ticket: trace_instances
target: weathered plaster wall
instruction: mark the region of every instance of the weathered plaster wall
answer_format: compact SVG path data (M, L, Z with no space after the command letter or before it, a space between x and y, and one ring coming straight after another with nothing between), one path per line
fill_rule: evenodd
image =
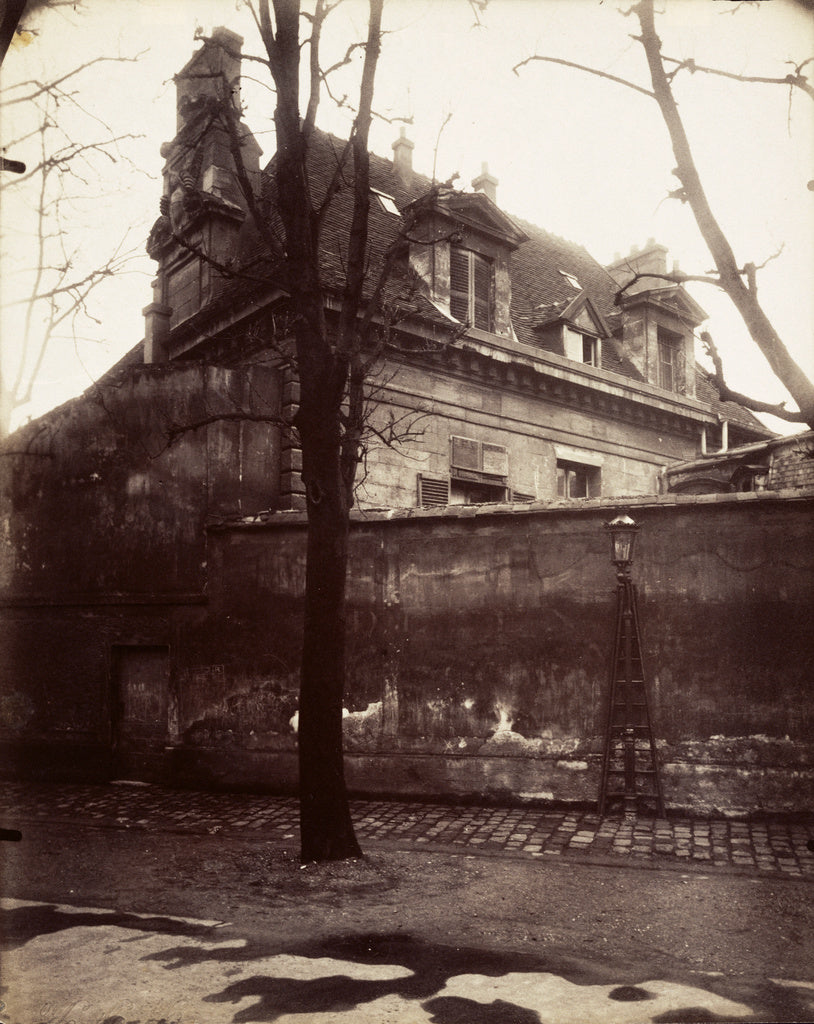
M614 608L614 579L602 523L613 516L613 503L591 501L579 505L487 506L430 512L358 513L353 528L348 597L349 650L345 729L349 783L356 792L521 800L593 801L596 797ZM126 768L137 775L182 782L289 789L295 785L297 689L304 579L304 516L281 513L209 529L206 595L143 603L70 603L51 590L51 603L20 602L3 610L0 644L8 659L3 678L14 681L2 706L7 772L18 755L37 753L36 769L56 771L103 775L117 770L109 755L114 684L111 650L117 645L167 645L171 666L164 737ZM814 588L814 493L632 498L628 506L642 526L634 570L639 589L644 648L668 806L732 812L811 809L814 777L811 681L814 659L809 617Z
M362 516L354 526L349 594L349 643L346 733L349 782L359 791L577 801L595 799L614 605L614 579L601 526L612 510L594 505L583 510L561 508L499 513L485 507L442 514ZM799 809L812 804L811 686L814 652L808 621L814 583L814 535L811 528L812 499L772 501L749 495L749 500L726 498L644 500L631 503L642 529L636 565L645 648L668 803L703 810ZM286 750L293 759L303 569L301 527L284 516L271 522L216 531L211 538L212 577L210 614L215 622L229 616L228 637L210 624L208 641L218 663L206 652L182 696L181 734L188 768L223 781L235 770L246 782L264 763L277 764ZM241 752L252 750L251 770Z
M110 772L115 680L112 654L118 644L138 649L159 644L170 652L174 688L176 666L196 660L184 643L196 634L195 619L205 605L208 518L259 512L274 505L279 449L277 425L216 419L219 413L280 407L277 374L266 369L230 370L182 363L128 368L103 382L86 397L69 403L9 438L0 451L0 734L5 741L5 769L24 764L33 771L103 776ZM155 736L170 743L177 720L177 699L170 693L162 704L172 717ZM158 751L145 752L145 767L163 756L163 741ZM174 429L198 423L205 425L174 434Z
M18 432L5 445L0 456L0 598L19 599L25 596L68 592L80 600L88 596L201 592L206 579L206 517L253 513L274 507L279 473L279 428L273 423L240 422L227 418L238 410L272 412L279 407L279 386L275 372L261 367L235 370L180 363L133 367Z

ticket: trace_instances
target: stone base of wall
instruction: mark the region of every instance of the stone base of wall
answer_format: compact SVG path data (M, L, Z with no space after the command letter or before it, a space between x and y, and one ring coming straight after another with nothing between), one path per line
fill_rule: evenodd
M352 796L511 805L586 807L596 805L602 758L593 752L575 757L482 756L403 752L346 753L346 780ZM716 738L705 744L678 745L661 751L661 775L667 814L745 817L758 814L814 813L814 756L806 758L798 746L757 736L738 740ZM294 794L297 788L297 750L247 750L240 747L172 747L132 759L125 775L100 745L72 746L69 753L62 744L39 743L7 745L0 749L3 776L57 782L102 782L124 777L179 787ZM738 760L725 759L726 752L738 754Z
M0 778L48 782L79 783L97 783L109 781L112 777L110 749L100 743L71 741L61 742L53 740L12 740L0 743Z

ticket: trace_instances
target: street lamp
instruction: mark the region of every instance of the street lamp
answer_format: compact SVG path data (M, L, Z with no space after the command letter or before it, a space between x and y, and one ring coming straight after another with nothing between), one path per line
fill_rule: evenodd
M614 519L604 525L609 532L611 540L611 562L617 567L617 571L627 576L630 572L629 566L633 559L633 551L639 527L631 517L624 513L618 513Z
M665 816L654 738L650 720L642 659L636 589L630 574L634 546L639 527L628 514L620 512L605 527L611 538L611 562L615 565L617 578L616 627L610 677L606 731L598 807L600 815L604 815L607 799L622 796L626 819L635 817L639 795L646 795L650 784L650 795L655 797L659 816ZM621 789L612 783L619 779L624 783Z

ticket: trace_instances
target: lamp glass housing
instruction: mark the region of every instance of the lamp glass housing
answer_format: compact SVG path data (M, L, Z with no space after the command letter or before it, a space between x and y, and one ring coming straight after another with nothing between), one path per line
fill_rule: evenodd
M632 561L635 538L639 527L631 517L626 514L619 514L610 522L605 524L611 535L611 562L620 567L628 566Z

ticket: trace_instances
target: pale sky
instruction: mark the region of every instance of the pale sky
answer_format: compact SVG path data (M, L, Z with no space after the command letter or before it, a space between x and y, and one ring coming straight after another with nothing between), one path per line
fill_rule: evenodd
M376 109L387 116L410 115L415 169L431 175L436 138L448 113L452 114L438 145L437 174L442 180L459 171L458 186L468 188L484 162L499 180L498 203L503 209L584 246L602 264L655 237L687 273L706 273L712 265L688 208L665 196L677 183L668 137L655 102L629 90L566 68L535 62L514 75L513 65L534 53L569 59L648 86L643 52L630 37L637 24L616 0L491 0L478 27L466 0L385 0L385 42L378 73ZM48 78L98 56L140 57L137 62L100 64L74 80L75 95L59 116L78 133L101 120L117 133L145 136L122 144L123 159L99 163L104 177L86 199L77 192L66 217L66 237L78 267L126 241L140 250L158 213L162 142L174 136L175 90L171 79L195 50L194 31L224 25L244 35L246 53L260 53L251 16L233 0L85 0L84 12L47 11L32 23L37 33L28 46L11 48L3 65L4 96L15 82ZM814 194L805 187L814 176L814 103L779 86L741 84L696 73L676 79L676 92L705 188L739 261L760 263L783 248L757 279L764 307L798 361L814 376ZM814 56L814 16L792 0L737 4L724 0L664 0L658 25L665 53L738 73L783 76L794 63ZM142 309L149 301L154 264L144 255L94 293L88 306L93 319L52 343L31 413L37 414L80 391L143 337ZM773 402L785 397L723 295L706 286L691 288L725 357L731 385ZM0 212L4 238L2 302L17 296L33 259L26 237L32 223L31 198L6 187ZM273 98L258 64L244 63L244 85L245 117L269 159L273 150ZM329 63L365 34L365 3L346 0L326 25L325 58ZM3 146L32 130L20 103L0 123ZM0 322L8 366L12 362L22 327L16 306ZM373 150L388 157L399 125L375 121L371 136ZM326 96L318 123L340 134L347 121ZM35 163L32 139L8 149L6 155ZM351 79L336 82L337 92L353 95Z

